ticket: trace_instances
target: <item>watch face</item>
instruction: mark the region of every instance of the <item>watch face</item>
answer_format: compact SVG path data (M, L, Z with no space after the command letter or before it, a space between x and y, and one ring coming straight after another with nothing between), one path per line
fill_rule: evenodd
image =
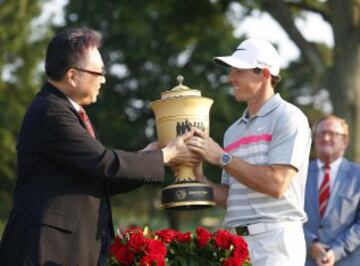
M221 158L221 165L224 166L231 162L232 157L231 156L230 154L226 153L224 153Z
M224 164L228 164L230 162L230 158L231 159L229 154L225 153L223 156L223 160L222 158Z

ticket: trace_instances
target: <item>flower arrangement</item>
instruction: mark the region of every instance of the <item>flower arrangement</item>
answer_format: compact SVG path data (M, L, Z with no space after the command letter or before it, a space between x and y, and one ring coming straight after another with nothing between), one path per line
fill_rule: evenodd
M217 265L226 266L250 266L249 254L246 242L239 236L232 234L225 230L219 230L212 234L206 229L202 227L197 227L195 233L187 232L184 233L176 230L166 229L152 232L146 227L144 228L133 226L116 236L110 248L109 255L108 265L113 266L119 266L185 266L206 265L213 266Z

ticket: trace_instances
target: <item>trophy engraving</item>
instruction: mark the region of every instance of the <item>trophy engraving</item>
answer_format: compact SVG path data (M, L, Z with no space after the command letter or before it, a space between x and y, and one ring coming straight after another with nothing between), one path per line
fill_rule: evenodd
M161 99L151 103L151 107L155 114L158 139L161 146L165 146L170 140L184 134L192 128L195 127L201 130L206 134L209 134L209 113L213 100L201 96L201 92L197 90L193 90L182 84L183 80L183 76L177 76L179 84L172 89L161 93ZM175 173L175 182L162 190L162 207L164 208L177 210L206 208L215 205L212 188L208 185L199 182L196 177L192 167L185 165L177 165Z
M204 122L191 122L187 119L184 120L186 121L178 122L177 121L176 128L176 136L180 136L184 134L188 131L190 131L192 127L195 127L203 131L205 131L205 127L203 123Z

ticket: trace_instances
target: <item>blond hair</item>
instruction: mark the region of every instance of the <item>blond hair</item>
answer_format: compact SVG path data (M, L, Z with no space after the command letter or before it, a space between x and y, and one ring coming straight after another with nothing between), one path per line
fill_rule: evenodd
M313 131L315 135L316 129L317 127L320 123L321 122L325 120L335 120L339 122L344 132L343 134L348 138L349 138L349 126L347 122L343 119L337 116L333 115L325 115L315 122L314 126L313 127Z

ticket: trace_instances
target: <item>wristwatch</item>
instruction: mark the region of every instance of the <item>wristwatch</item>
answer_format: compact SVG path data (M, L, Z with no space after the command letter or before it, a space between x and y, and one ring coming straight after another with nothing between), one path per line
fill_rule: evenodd
M228 153L224 152L226 153L224 153L220 156L219 163L222 168L229 164L232 160L232 155Z

